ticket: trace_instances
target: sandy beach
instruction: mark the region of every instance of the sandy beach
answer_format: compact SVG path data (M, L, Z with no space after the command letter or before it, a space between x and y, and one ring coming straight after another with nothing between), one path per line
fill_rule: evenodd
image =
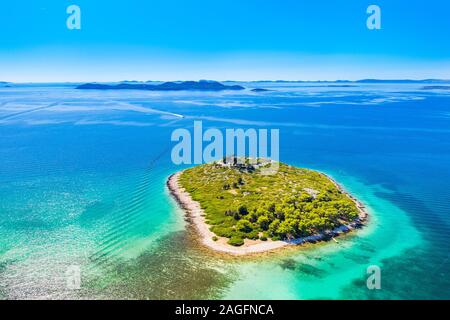
M261 253L276 250L288 246L298 245L309 242L314 243L318 241L332 239L340 234L348 232L363 225L368 217L366 209L359 201L349 194L335 181L331 178L325 175L329 179L344 193L355 203L359 211L359 218L350 224L341 226L327 233L319 234L287 241L274 241L269 239L266 241L245 239L244 244L238 247L227 244L228 239L223 237L218 237L209 229L210 227L205 220L205 214L198 202L194 201L186 190L179 185L179 178L182 173L182 170L170 176L166 182L171 194L176 200L183 210L194 228L196 229L203 244L214 251L236 255L244 255ZM214 236L218 239L216 241L212 240Z

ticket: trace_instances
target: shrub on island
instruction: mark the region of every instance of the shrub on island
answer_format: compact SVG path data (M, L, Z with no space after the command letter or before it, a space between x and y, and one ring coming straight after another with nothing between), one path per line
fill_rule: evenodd
M240 246L244 244L244 242L243 238L242 238L238 236L232 236L228 241L227 243L234 246Z

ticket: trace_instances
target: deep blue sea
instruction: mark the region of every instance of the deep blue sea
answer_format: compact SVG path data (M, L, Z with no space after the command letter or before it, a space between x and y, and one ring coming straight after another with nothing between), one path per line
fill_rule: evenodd
M42 298L47 299L140 299L219 298L316 299L450 299L450 90L421 90L422 84L360 84L348 87L331 86L321 83L247 83L245 87L264 87L273 91L255 93L250 91L210 93L204 92L88 91L74 89L72 85L24 85L0 89L0 299ZM199 244L165 186L167 176L183 168L171 162L171 133L178 128L192 129L194 120L202 120L204 128L275 128L280 130L280 160L288 164L320 170L332 176L366 205L370 213L370 220L366 228L332 242L250 258L229 258L211 253ZM378 265L381 271L381 290L367 289L367 266ZM68 269L78 266L81 276L81 289L75 290L68 285Z

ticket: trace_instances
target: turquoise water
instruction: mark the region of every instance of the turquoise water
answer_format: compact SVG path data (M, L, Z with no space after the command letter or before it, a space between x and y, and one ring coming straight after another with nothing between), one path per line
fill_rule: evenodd
M201 93L164 93L133 91L77 91L68 86L55 85L0 88L0 293L0 298L7 299L42 298L54 299L75 298L163 299L168 298L368 299L450 298L450 204L450 95L444 92L420 90L421 85L363 85L345 88L288 84L260 84L275 90L258 94L249 92ZM280 157L283 162L327 172L341 183L367 206L371 215L369 226L355 233L332 242L255 258L228 258L216 255L199 246L165 187L167 176L181 168L172 163L170 157L172 131L177 128L191 128L194 120L203 120L204 127L235 128L280 128ZM381 269L382 290L368 290L366 268L377 264ZM71 266L79 266L81 271L81 290L68 289L66 271Z

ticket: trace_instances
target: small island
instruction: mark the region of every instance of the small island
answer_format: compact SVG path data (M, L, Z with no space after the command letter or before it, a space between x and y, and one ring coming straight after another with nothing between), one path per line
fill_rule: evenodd
M253 92L257 92L255 93L264 92L269 92L274 90L271 90L263 88L255 88L250 90Z
M277 173L270 175L261 174L261 169L269 165L267 161L259 159L251 163L248 159L238 161L234 158L190 168L170 176L167 183L169 190L183 209L200 236L203 244L216 251L233 254L247 254L264 252L287 246L333 239L340 234L348 232L363 225L367 218L367 212L362 204L342 189L334 180L322 173L307 169L299 168L280 163Z

